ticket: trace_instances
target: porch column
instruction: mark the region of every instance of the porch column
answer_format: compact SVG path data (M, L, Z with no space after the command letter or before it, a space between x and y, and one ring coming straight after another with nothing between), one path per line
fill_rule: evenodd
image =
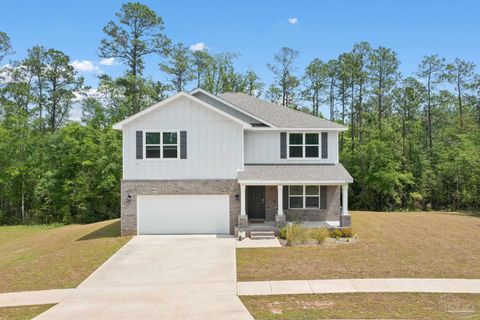
M343 184L342 187L342 215L348 215L348 184Z
M283 185L277 185L277 214L275 217L276 226L278 227L283 225L285 222L285 218L283 210Z
M279 216L283 216L283 185L278 185L277 188L277 197L278 201L277 208L277 213Z
M240 214L242 215L246 215L246 202L245 198L246 192L246 186L243 184L241 184L240 187L240 195L241 207Z
M246 228L248 225L248 218L246 214L246 187L244 184L240 184L240 214L238 217L238 227L241 228Z
M351 227L351 216L349 215L348 208L348 184L343 184L342 187L342 211L340 217L340 227Z

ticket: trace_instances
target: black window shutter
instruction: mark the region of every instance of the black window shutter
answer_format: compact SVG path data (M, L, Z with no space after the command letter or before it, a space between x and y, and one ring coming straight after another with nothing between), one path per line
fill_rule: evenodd
M285 132L281 132L280 135L280 158L282 159L286 159L287 157L287 133Z
M180 131L180 158L183 159L187 159L187 131Z
M136 131L136 159L143 159L143 131Z
M283 186L283 208L284 210L288 209L288 186Z
M320 186L320 209L325 210L327 209L327 186Z
M323 159L327 159L328 157L328 132L322 132L321 135L321 158Z

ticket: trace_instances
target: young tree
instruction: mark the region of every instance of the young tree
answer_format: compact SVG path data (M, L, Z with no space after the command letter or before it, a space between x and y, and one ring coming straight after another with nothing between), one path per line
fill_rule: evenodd
M304 75L302 79L304 83L305 88L303 94L307 100L311 101L312 105L311 111L313 115L318 116L319 114L319 108L321 100L321 96L324 91L327 87L328 71L328 66L323 62L320 59L316 58L306 67Z
M399 68L399 61L395 52L388 48L380 46L372 51L369 57L369 63L368 68L370 72L372 91L376 99L378 120L378 126L381 131L384 114L387 110L387 106L385 104L385 99L389 94L395 85L399 77L398 66Z
M242 89L241 91L249 95L256 96L254 97L259 97L262 93L263 89L265 85L264 83L260 81L260 79L256 73L252 70L250 68L243 77L243 82Z
M4 32L0 31L0 62L2 62L2 61L6 56L11 55L15 53L12 48L10 39L8 35Z
M328 74L328 88L329 86L328 92L329 90L328 98L330 113L330 121L335 121L335 97L336 89L338 85L338 80L337 80L339 64L337 60L329 60L327 64Z
M466 61L456 58L454 62L447 65L447 78L450 83L454 85L457 97L457 106L459 115L460 123L460 127L463 131L464 125L464 97L466 93L470 90L471 86L474 81L474 75L475 63Z
M298 79L293 75L295 68L294 64L296 59L298 58L299 52L290 48L286 47L282 47L280 51L274 55L274 64L269 63L267 66L274 74L276 85L280 87L282 92L282 106L292 106L294 103L293 96L294 98L294 90L298 87L299 83Z
M81 93L83 86L83 77L77 77L76 71L70 64L70 58L61 51L53 49L48 49L45 54L45 78L47 98L46 103L46 111L48 119L48 127L51 132L55 132L68 118L72 103L76 93Z
M196 87L200 89L202 81L204 80L205 74L209 66L213 63L214 59L206 50L197 50L192 53L192 62L196 79Z
M167 50L167 58L168 60L164 63L160 63L160 69L168 75L170 76L170 80L175 91L178 92L185 90L185 85L194 79L194 74L192 66L191 55L189 48L182 43L178 43Z
M368 63L369 56L372 50L370 44L367 42L359 42L354 45L352 52L355 58L356 64L356 68L355 73L356 77L356 83L358 87L358 91L357 96L358 96L357 113L357 121L358 141L360 145L362 143L363 131L363 120L364 104L364 100L366 88L368 84L368 71L366 70Z
M438 55L430 55L423 58L418 68L417 75L424 83L426 88L427 120L427 132L429 153L429 157L432 162L433 156L433 139L432 118L432 114L435 91L437 85L441 83L444 75L445 68L444 59L440 59Z
M169 44L169 40L163 33L163 20L152 10L144 4L128 2L122 5L120 11L115 14L117 18L117 22L111 21L102 29L107 37L101 40L101 44L99 48L99 56L105 58L118 58L128 66L127 76L132 80L130 84L131 104L130 115L140 111L139 91L137 78L142 75L144 67L144 57L153 53L164 54L166 48Z

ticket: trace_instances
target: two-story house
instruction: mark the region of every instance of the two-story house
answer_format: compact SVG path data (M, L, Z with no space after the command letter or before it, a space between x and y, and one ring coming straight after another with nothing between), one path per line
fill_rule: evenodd
M121 216L122 234L157 234L232 233L239 228L244 228L253 222L259 223L282 224L286 221L320 221L333 226L350 226L351 222L348 210L348 185L353 179L339 162L338 141L339 133L346 130L344 126L295 110L240 93L226 93L216 97L200 88L190 93L180 92L114 125L114 128L123 131L123 179L121 183Z

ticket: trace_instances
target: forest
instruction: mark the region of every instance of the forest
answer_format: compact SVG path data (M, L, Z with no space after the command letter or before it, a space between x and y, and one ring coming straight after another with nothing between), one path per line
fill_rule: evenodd
M101 73L96 89L86 86L67 53L58 49L37 45L29 49L23 60L11 60L15 50L7 33L0 31L0 155L0 224L41 223L85 223L118 217L120 210L120 181L122 177L121 133L112 129L113 124L177 92L200 87L215 94L232 91L246 93L349 126L340 138L340 160L354 178L349 197L351 209L383 211L406 210L459 210L478 211L480 207L480 78L474 63L457 58L451 62L433 53L425 53L413 75L405 76L399 72L400 61L394 49L381 46L373 47L367 42L354 43L350 51L341 53L334 59L326 61L316 58L305 66L298 65L297 58L301 53L290 47L281 48L266 65L273 75L274 82L265 85L254 70L239 72L235 61L241 53L194 50L167 37L163 20L159 14L141 3L124 3L103 29L103 39L94 48L102 59L114 59L124 66L125 72L119 78ZM160 80L145 76L145 60L148 56L156 58ZM71 110L81 105L81 120L71 120Z

